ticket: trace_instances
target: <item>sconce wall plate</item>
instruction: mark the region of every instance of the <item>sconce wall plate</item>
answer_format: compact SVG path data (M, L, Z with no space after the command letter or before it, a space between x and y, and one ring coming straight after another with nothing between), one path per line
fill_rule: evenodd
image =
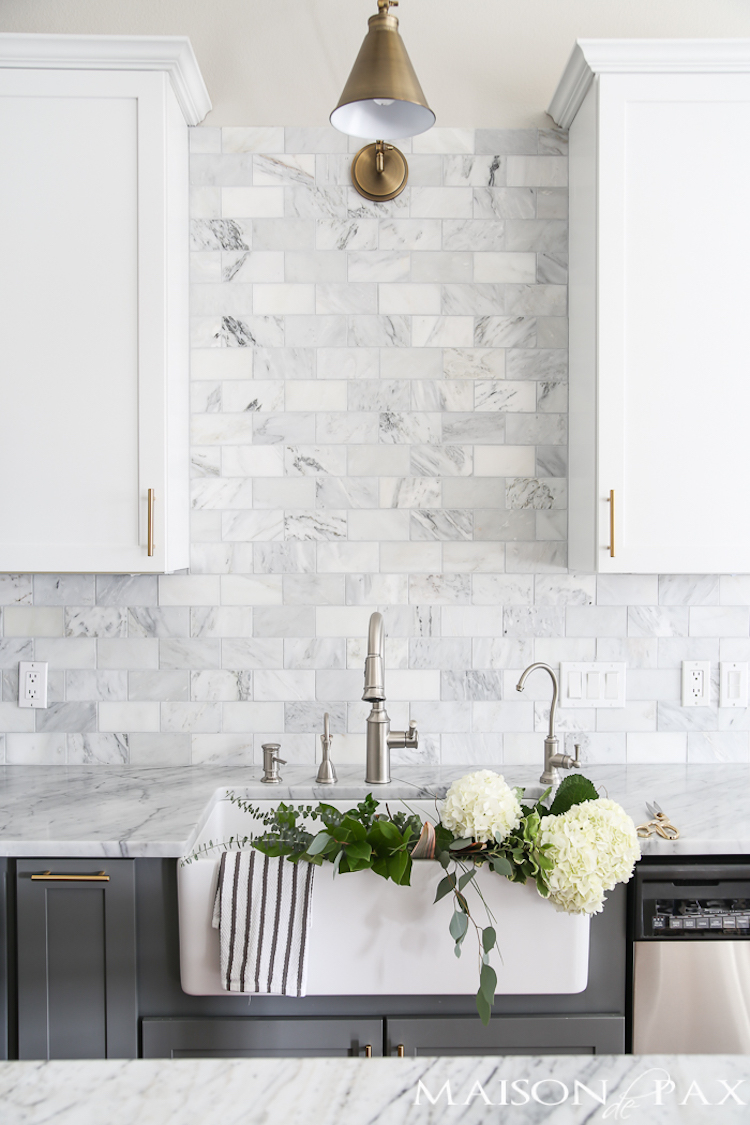
M351 167L351 176L354 187L364 197L377 202L389 201L399 195L406 185L408 177L408 166L405 158L399 149L379 141L363 147L354 157ZM378 156L382 157L382 170L379 170Z

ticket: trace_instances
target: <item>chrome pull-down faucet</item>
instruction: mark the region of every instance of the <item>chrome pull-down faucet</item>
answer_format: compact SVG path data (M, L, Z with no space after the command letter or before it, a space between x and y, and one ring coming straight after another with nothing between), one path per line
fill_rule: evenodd
M390 749L395 748L418 748L418 733L415 721L411 721L408 732L391 732L389 718L385 709L385 640L384 621L381 613L376 611L370 616L367 651L364 670L364 685L363 700L372 703L372 708L367 720L365 782L369 784L385 784L390 782Z
M539 781L546 786L558 786L561 780L558 769L580 768L581 763L578 757L574 758L558 752L559 743L555 733L555 716L559 692L556 674L550 666L542 662L536 662L526 668L522 674L516 686L517 692L522 692L528 675L536 669L543 669L550 674L553 685L553 691L549 721L549 732L544 741L544 769ZM578 746L575 751L578 755Z

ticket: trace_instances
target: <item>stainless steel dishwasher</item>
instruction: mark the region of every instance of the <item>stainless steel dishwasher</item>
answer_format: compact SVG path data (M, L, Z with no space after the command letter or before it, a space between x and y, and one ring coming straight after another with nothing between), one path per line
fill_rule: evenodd
M750 1054L750 865L727 863L678 863L641 865L636 870L633 993L633 1053Z

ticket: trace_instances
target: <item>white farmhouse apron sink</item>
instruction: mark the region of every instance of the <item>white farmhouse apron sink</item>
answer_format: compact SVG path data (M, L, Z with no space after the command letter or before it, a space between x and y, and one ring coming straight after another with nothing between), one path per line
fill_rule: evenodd
M479 964L477 937L471 924L458 960L448 928L453 908L452 895L433 905L442 870L436 861L414 861L410 887L398 886L368 871L335 875L328 863L315 871L308 959L307 995L422 995L474 994L478 988ZM497 994L558 994L583 992L588 981L589 918L559 913L538 894L534 885L513 885L484 866L477 875L480 888L496 920L499 952L491 955L498 978ZM227 995L221 984L219 937L211 924L221 853L218 849L186 866L178 863L178 887L182 990L191 995ZM252 819L224 798L226 791L222 789L190 848L249 834ZM480 926L488 925L484 908L471 884L466 890L472 915ZM409 801L407 810L436 821L434 801ZM391 813L407 807L402 801L388 800ZM340 809L352 807L356 801L329 801ZM268 810L279 801L258 801L258 805Z

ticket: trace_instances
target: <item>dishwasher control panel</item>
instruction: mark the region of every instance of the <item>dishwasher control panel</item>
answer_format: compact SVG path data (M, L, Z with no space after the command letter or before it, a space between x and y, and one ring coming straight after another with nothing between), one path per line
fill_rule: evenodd
M632 900L634 909L632 934L635 941L704 941L750 940L750 865L746 862L677 862L671 863L639 863L636 868Z
M700 932L716 936L728 935L735 939L739 936L750 936L750 899L656 899L643 904L648 908L644 913L645 936L674 937L685 935L696 936Z

